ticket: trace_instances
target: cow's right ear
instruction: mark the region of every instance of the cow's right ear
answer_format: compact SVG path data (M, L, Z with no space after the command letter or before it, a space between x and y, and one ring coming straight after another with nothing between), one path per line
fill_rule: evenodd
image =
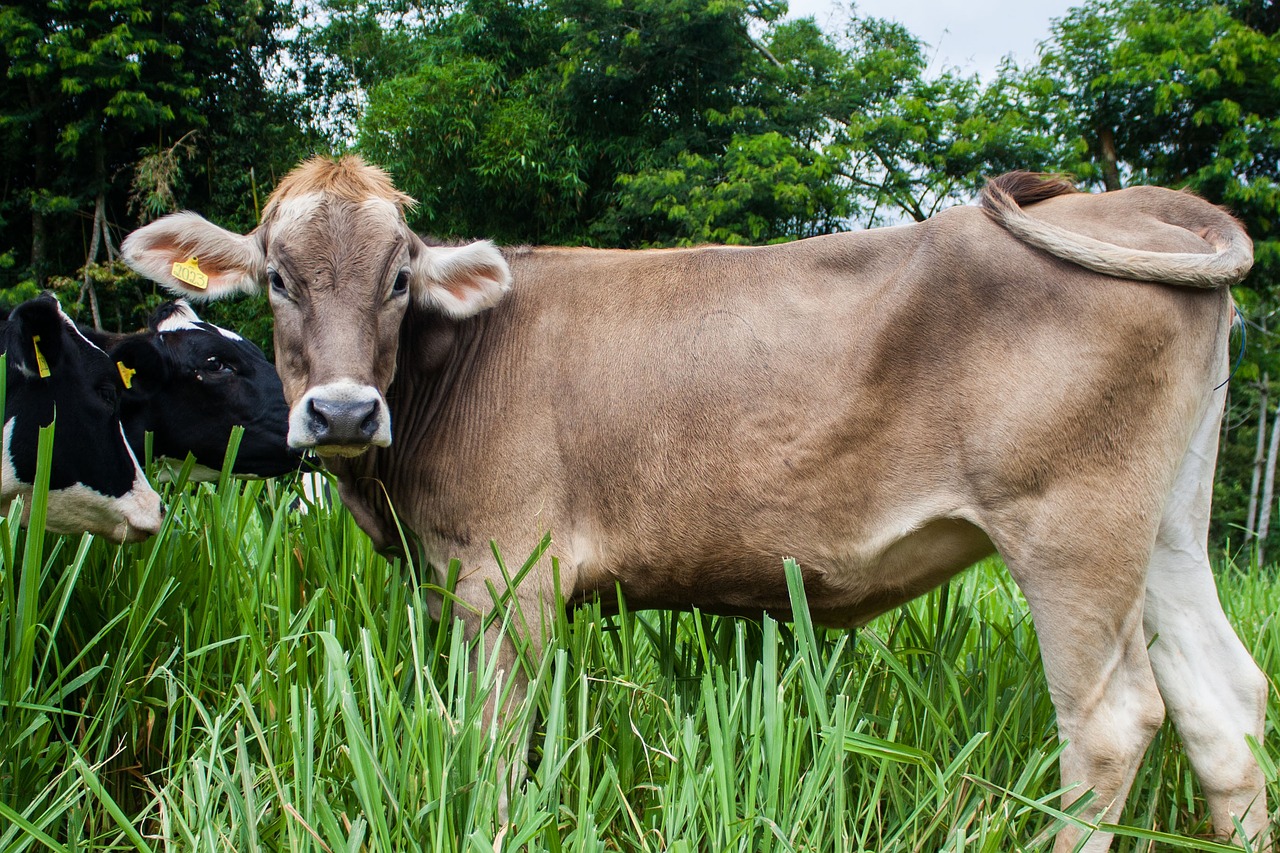
M510 288L512 277L508 264L501 253L491 242L484 240L458 246L430 246L413 234L410 246L412 278L411 288L419 303L425 307L437 309L456 319L465 319L497 304Z
M130 336L111 350L110 354L125 387L124 399L140 401L150 399L169 381L171 369L166 359L155 343L155 337L148 335Z
M239 235L217 226L197 214L184 212L167 216L133 232L126 238L121 248L124 259L135 271L180 295L201 300L219 299L238 292L257 292L266 273L265 250L256 231L246 235Z
M64 342L63 335L68 323L55 298L46 294L23 303L15 308L10 315L10 336L17 339L7 349L10 362L25 375L34 378L48 378L62 366Z

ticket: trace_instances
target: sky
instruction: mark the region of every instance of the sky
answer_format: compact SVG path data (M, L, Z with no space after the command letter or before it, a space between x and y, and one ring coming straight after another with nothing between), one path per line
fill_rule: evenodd
M930 46L933 59L929 70L934 71L941 67L958 67L965 73L978 73L984 81L992 80L1001 57L1011 53L1022 66L1037 60L1037 44L1049 36L1051 19L1060 17L1080 0L916 0L858 0L857 9L860 15L896 20ZM839 32L849 16L849 4L843 0L789 0L790 17L812 16L824 30Z

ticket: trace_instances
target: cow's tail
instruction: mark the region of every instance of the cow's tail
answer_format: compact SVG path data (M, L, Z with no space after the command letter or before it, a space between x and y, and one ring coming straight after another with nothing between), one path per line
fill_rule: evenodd
M1213 253L1167 253L1127 248L1078 234L1028 215L1020 206L1076 191L1066 178L1014 171L989 181L981 192L981 204L994 219L1022 241L1056 256L1099 273L1122 278L1212 289L1236 283L1247 274L1253 263L1253 243L1234 217L1192 195L1167 190L1171 203L1161 208L1160 219L1196 233L1214 247Z

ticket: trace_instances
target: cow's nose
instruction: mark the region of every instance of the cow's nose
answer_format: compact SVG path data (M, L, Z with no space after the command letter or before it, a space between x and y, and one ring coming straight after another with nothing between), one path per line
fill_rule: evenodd
M294 449L313 448L322 455L357 455L372 447L385 447L391 444L391 415L380 393L371 386L343 380L312 388L291 409L287 442Z
M340 445L368 445L378 430L379 418L378 399L335 400L313 397L308 402L307 412L312 433L317 445L335 444Z

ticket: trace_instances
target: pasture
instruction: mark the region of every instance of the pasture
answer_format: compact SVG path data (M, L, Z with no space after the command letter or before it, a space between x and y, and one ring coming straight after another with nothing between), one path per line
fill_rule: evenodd
M408 564L383 560L341 507L311 506L291 480L165 486L169 513L159 537L126 546L20 530L14 510L0 524L0 850L511 850L740 851L1048 850L1058 820L1055 722L1026 605L999 563L987 561L946 586L854 632L816 630L803 615L794 625L656 612L604 616L590 606L558 619L544 653L527 660L534 684L513 725L535 716L530 780L512 800L510 827L497 826L499 752L478 719L486 692L502 688L488 668L473 678L460 626L428 618L425 576ZM1208 820L1177 738L1166 723L1138 774L1116 850L1233 849L1207 840ZM1228 563L1218 573L1225 609L1273 684L1263 761L1273 802L1280 800L1273 736L1280 721L1275 685L1280 674L1280 585L1273 570L1248 572ZM527 555L506 555L513 578Z

